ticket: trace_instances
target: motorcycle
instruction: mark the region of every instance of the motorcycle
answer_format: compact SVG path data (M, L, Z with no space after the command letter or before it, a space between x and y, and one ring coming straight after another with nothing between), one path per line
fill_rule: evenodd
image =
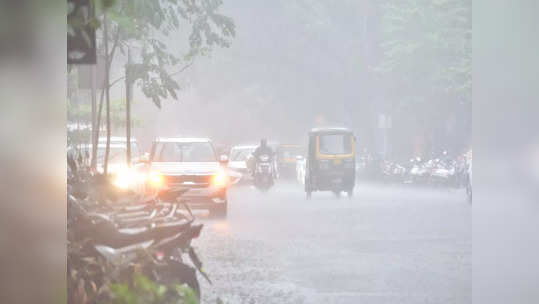
M257 157L255 166L254 179L254 186L258 189L264 192L269 190L273 186L274 182L274 165L272 160L270 156L266 154L262 154Z
M409 169L407 177L406 183L420 184L424 184L427 182L430 170L428 162L422 162L421 158L417 157L416 159L412 158L410 161Z
M200 299L200 288L196 275L197 271L206 279L211 282L202 268L202 264L191 245L191 241L199 236L203 225L194 223L195 219L185 201L180 199L185 189L168 190L166 194L177 198L175 203L163 203L158 199L161 194L142 199L132 194L125 194L112 204L94 199L102 195L95 195L96 187L91 184L92 178L83 178L74 159L68 159L68 187L67 191L68 215L67 219L68 231L68 244L67 265L69 290L68 297L74 302L81 298L90 298L98 302L104 302L111 296L109 287L111 283L133 282L135 274L141 274L158 284L170 287L168 296L174 301L185 296L178 293L174 287L181 283L185 284L192 296ZM191 261L190 265L185 262L182 255L188 255ZM186 209L186 213L179 211L180 204Z
M456 169L455 165L453 161L443 161L438 159L434 159L431 170L429 184L436 186L455 186L457 182L456 181L456 174L455 176Z

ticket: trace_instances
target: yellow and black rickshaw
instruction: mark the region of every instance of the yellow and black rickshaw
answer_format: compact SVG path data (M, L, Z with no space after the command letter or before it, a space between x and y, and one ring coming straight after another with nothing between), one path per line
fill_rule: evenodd
M331 191L339 198L341 191L345 191L350 198L353 194L355 182L355 138L351 130L344 128L314 128L309 133L305 178L305 192L309 200L313 191Z
M292 144L280 144L277 148L277 158L279 175L282 177L295 177L296 173L296 163L298 156L302 158L304 154L302 145Z

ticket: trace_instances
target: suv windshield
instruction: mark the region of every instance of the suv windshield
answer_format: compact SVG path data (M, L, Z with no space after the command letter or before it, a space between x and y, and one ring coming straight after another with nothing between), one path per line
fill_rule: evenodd
M169 143L160 143L155 152L155 156L153 161L160 162L215 162L216 158L215 153L211 144L207 142L171 142Z
M330 134L326 135L319 135L319 152L322 154L347 154L352 153L352 143L350 134Z

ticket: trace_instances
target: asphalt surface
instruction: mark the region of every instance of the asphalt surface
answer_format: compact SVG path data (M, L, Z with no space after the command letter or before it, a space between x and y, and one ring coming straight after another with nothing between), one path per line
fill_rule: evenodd
M216 303L219 299L226 303L471 303L472 294L471 241L471 209L462 190L432 189L403 186L386 186L360 183L353 198L336 198L330 193L314 193L312 200L307 201L300 185L291 182L278 184L267 193L262 193L248 186L235 187L229 191L229 217L225 220L201 219L206 224L200 238L193 242L214 284L210 285L201 279L202 303Z

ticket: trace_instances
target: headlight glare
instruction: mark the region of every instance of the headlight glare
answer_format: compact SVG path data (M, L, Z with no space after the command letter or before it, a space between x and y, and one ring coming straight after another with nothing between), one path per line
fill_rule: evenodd
M211 182L214 187L224 187L227 185L228 181L228 177L225 172L221 171L219 171L219 172L212 176L212 178Z
M148 175L148 182L151 187L155 188L159 188L163 186L164 184L164 179L163 175L159 172L155 171L151 171Z

